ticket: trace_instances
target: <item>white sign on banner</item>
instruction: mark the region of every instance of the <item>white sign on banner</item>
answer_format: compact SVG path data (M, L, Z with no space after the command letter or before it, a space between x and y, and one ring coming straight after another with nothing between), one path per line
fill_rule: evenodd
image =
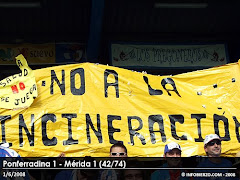
M227 53L225 44L201 44L173 45L147 45L129 44L125 44L111 43L111 62L113 66L126 67L142 67L140 66L149 67L167 67L165 68L174 67L210 67L222 65L228 63Z

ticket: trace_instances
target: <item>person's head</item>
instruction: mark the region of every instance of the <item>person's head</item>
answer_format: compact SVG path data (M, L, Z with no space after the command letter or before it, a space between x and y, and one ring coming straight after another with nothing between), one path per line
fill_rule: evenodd
M76 177L76 179L83 180L87 180L88 178L87 174L83 171L79 170L75 171L77 172Z
M171 142L171 143L165 145L164 153L164 157L181 157L181 149L180 145L175 142Z
M122 144L124 143L118 142L117 143L111 146L110 151L110 157L127 157L127 148Z
M167 163L169 167L180 167L181 165L181 149L180 145L175 142L172 142L166 145L165 146L164 152L164 156L166 159Z
M124 178L124 180L143 180L143 172L141 170L137 169L127 169L129 170L124 170L123 174Z
M220 157L221 153L221 141L220 137L216 134L209 134L208 136L207 134L204 140L204 149L208 157Z

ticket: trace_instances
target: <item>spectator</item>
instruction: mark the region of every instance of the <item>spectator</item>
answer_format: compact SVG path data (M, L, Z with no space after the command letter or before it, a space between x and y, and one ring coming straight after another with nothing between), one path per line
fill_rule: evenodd
M221 153L221 140L218 135L214 134L210 134L206 136L204 142L204 149L208 157L220 157Z
M0 146L0 156L1 160L0 161L2 161L6 156L7 160L8 161L13 161L18 160L23 161L20 155L14 150L9 148L9 143L2 143ZM18 179L30 180L30 178L33 179L35 179L31 176L30 176L27 170L15 170L15 172L17 171L21 172L25 172L25 177L21 178ZM12 171L8 169L7 171ZM6 179L4 178L2 177L2 179ZM0 162L1 164L3 163L1 162ZM1 176L0 178L1 180Z
M127 149L123 143L119 142L116 142L118 143L112 145L110 148L110 154L109 156L111 157L124 158L128 156L127 153ZM119 180L121 175L120 171L119 170L115 170L109 169L110 170L105 170L101 171L100 169L99 174L99 178L97 179L102 180L106 180L110 179Z
M129 156L127 154L127 149L121 142L117 142L117 143L111 146L110 151L110 157L125 157Z
M20 157L20 155L15 151L9 148L9 143L3 143L5 144L1 144L0 147L0 157Z
M164 153L163 157L164 156L167 162L168 163L163 164L162 168L178 168L182 167L181 154L182 151L180 145L175 142L168 143L170 144L165 145ZM152 173L151 178L151 180L162 180L169 179L173 180L177 179L180 180L186 179L190 179L191 178L181 177L181 173L186 171L182 170L174 170L176 169L162 170L161 169Z
M127 169L129 170L124 170L123 175L123 179L126 180L142 180L144 179L144 175L142 171L138 169Z
M204 142L204 149L207 155L207 158L203 158L200 162L197 167L199 168L203 168L203 169L197 170L195 172L214 173L226 173L229 171L226 169L222 169L220 168L225 168L232 167L232 163L226 159L222 158L220 158L221 154L221 149L222 151L221 145L221 141L220 137L216 134L208 134L210 135L206 135ZM214 178L212 177L206 178L196 178L199 179L212 179L216 180L218 179L222 179L222 177L218 177ZM204 169L205 168L217 168L215 169Z
M172 142L166 145L165 146L164 153L164 157L181 157L181 149L180 145L174 142Z

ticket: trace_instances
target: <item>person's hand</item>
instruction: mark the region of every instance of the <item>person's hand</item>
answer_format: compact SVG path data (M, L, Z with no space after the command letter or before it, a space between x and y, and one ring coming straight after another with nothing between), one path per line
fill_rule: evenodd
M65 158L66 156L64 152L61 152L57 157L57 162L60 163L65 163L63 162L67 159Z
M66 157L66 156L64 152L62 152L57 156L60 157Z

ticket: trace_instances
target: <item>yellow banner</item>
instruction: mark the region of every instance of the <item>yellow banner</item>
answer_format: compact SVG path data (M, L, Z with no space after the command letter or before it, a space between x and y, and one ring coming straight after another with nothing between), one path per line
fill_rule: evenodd
M239 63L230 64L215 68L172 76L155 76L114 67L87 63L44 68L34 71L39 95L28 109L13 111L0 109L0 119L2 124L0 134L2 141L12 143L12 148L19 152L20 156L58 156L61 152L65 152L67 156L109 156L109 147L117 141L123 141L127 148L129 156L151 157L162 156L165 144L174 141L182 145L182 156L204 155L203 140L207 134L216 133L222 138L222 152L224 156L234 156L240 148L239 142L240 112L239 106L240 92Z
M33 44L25 43L23 44L0 44L0 64L15 64L15 58L18 54L22 54L28 61L29 64L42 64L55 63L55 44L53 43L37 44Z
M26 59L22 56L24 55L20 55L16 57L16 62L19 67L21 71L21 73L10 76L0 81L0 108L11 109L17 109L29 107L37 96L37 87L34 75L34 73L28 65Z

